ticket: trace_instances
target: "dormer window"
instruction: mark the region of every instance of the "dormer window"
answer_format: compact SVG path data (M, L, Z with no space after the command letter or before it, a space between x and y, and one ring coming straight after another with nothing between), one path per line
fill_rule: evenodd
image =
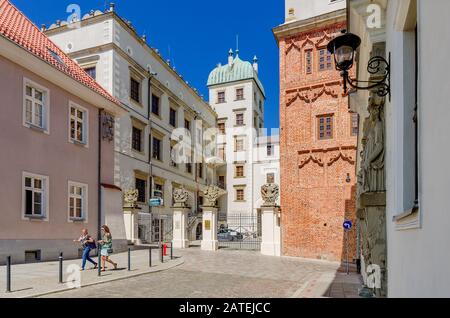
M60 65L65 67L66 65L64 61L62 59L59 54L54 51L50 49L48 49L48 50L50 54Z
M91 78L96 79L96 68L94 65L93 67L89 67L84 69L84 70Z

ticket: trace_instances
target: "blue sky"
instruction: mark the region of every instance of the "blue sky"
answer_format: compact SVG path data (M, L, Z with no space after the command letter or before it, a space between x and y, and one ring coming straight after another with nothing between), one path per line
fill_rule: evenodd
M278 0L263 1L259 0L171 0L148 1L136 0L115 0L117 13L125 19L131 20L139 34L145 33L151 46L159 49L165 58L170 58L184 78L200 91L203 95L208 97L206 83L209 73L219 62L226 63L228 50L236 47L236 35L239 35L240 58L251 61L254 55L258 55L260 66L259 74L267 95L265 122L267 128L279 128L279 75L278 48L271 29L284 21L284 1ZM93 9L105 10L110 1L97 0L11 0L14 4L39 26L43 24L49 25L58 19L66 21L69 14L65 12L68 5L75 4L80 5L82 15Z

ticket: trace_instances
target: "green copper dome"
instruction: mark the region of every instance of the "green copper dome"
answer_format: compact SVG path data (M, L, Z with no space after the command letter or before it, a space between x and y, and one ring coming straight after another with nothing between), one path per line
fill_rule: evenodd
M208 87L222 84L244 80L253 79L257 84L261 90L264 96L265 96L264 88L258 77L257 73L250 62L240 60L238 54L233 60L232 64L219 65L211 72L209 76L207 85Z

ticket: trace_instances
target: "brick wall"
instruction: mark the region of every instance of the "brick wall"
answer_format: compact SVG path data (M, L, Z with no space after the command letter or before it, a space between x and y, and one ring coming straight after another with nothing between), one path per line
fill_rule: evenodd
M348 108L348 98L343 93L340 74L334 69L334 62L331 70L319 71L319 50L327 45L331 38L346 26L344 22L323 26L279 39L280 55L280 78L281 172L282 240L284 255L340 261L345 259L345 236L342 225L344 221L350 219L356 224L355 187L356 180L355 169L357 137L351 135L351 114ZM319 140L318 116L333 115L333 139ZM356 226L350 233L350 260L356 256ZM307 75L306 50L312 50L312 73ZM347 183L347 174L351 179Z

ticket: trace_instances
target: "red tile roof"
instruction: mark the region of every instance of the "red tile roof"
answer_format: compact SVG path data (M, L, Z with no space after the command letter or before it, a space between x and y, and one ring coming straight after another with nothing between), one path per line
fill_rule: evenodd
M119 101L111 95L91 77L75 62L57 46L35 25L20 11L8 0L0 0L0 35L10 40L67 75L101 95L112 102L121 105Z

